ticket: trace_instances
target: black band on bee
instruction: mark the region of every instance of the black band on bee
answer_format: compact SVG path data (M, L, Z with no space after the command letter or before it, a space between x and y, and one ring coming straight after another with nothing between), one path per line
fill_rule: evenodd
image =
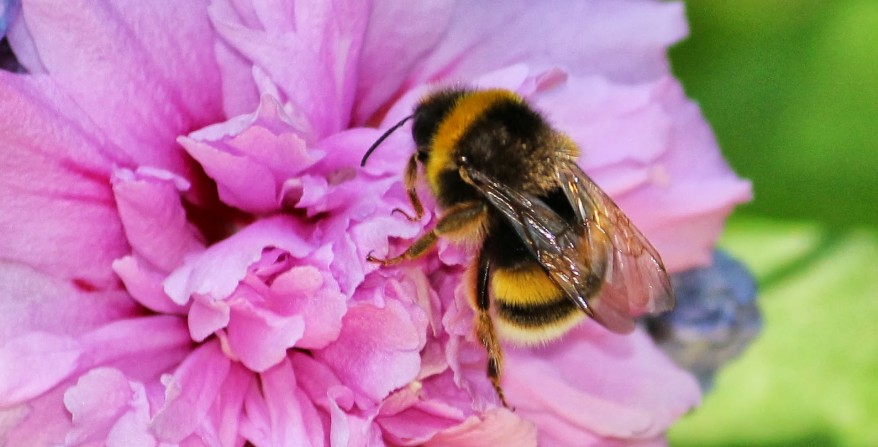
M361 161L361 167L364 167L368 159L374 150L387 138L395 131L405 123L416 115L412 114L404 118L389 129L376 140L373 144L367 151Z
M564 295L559 295L557 300L551 302L539 304L529 304L525 306L521 306L499 300L495 302L497 316L517 326L527 328L537 328L548 325L564 319L581 311L576 305Z

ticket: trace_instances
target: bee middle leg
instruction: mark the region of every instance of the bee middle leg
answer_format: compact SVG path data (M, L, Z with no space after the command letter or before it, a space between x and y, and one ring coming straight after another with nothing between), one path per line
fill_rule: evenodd
M397 212L405 216L410 221L419 221L422 217L424 213L424 208L417 194L416 188L417 178L417 170L418 166L417 161L417 152L411 156L408 162L404 178L404 182L409 200L415 212L413 217L400 208L396 208L391 212Z
M491 262L483 248L479 254L476 272L475 309L477 314L475 322L477 336L486 349L488 355L487 374L495 391L504 407L510 408L505 398L504 393L500 384L503 364L503 353L494 328L493 322L489 314L491 302L489 292Z
M466 202L451 207L438 221L433 230L417 239L405 252L398 256L384 259L375 257L369 254L366 260L386 266L395 264L405 260L416 258L422 255L434 246L440 236L463 233L476 230L483 224L487 210L486 205L480 202Z

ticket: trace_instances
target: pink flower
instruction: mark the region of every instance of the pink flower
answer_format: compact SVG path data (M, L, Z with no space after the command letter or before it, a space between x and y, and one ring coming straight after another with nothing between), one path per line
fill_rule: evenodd
M435 1L411 5L390 1L266 2L195 1L163 5L129 0L106 2L25 0L7 36L26 74L0 73L0 167L0 421L0 438L8 445L326 445L572 445L661 444L667 427L700 400L696 380L666 359L643 332L619 337L588 321L558 342L542 348L508 348L505 388L514 412L500 406L484 372L486 355L472 333L472 312L460 280L472 255L467 249L441 243L438 253L390 269L364 262L367 252L396 253L431 224L433 202L423 223L411 223L390 212L408 206L400 175L413 144L407 132L397 132L361 170L357 161L385 127L409 113L418 97L436 84L456 82L517 90L583 147L583 165L654 242L672 271L707 263L726 214L750 192L723 162L707 125L668 71L664 50L687 32L681 5L662 2L522 2Z

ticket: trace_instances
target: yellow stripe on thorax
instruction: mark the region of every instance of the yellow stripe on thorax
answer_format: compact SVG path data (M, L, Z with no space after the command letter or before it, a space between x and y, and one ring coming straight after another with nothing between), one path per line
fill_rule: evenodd
M538 264L534 263L521 270L514 270L502 268L495 269L492 274L491 282L493 294L496 299L510 304L525 305L536 305L552 303L565 298L561 291Z
M522 102L521 97L511 91L498 89L471 92L458 99L455 105L439 125L432 141L429 160L426 172L429 183L435 194L439 192L439 180L442 171L452 168L455 164L452 158L455 148L464 134L475 121L479 119L488 108L500 101L507 101Z

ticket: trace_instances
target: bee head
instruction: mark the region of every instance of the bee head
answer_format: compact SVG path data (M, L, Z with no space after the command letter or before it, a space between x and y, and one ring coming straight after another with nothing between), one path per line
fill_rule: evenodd
M425 163L429 157L432 139L436 133L441 122L454 106L457 100L470 91L460 88L451 88L437 91L428 95L419 101L412 115L406 117L386 131L367 151L361 162L361 166L364 166L367 160L374 150L387 138L407 121L413 118L412 135L417 147L417 157L420 162Z
M440 125L448 114L454 107L460 98L471 91L459 88L452 88L437 91L427 96L420 101L414 112L414 122L412 128L412 134L417 147L419 161L426 162L429 157L433 139L437 132Z

